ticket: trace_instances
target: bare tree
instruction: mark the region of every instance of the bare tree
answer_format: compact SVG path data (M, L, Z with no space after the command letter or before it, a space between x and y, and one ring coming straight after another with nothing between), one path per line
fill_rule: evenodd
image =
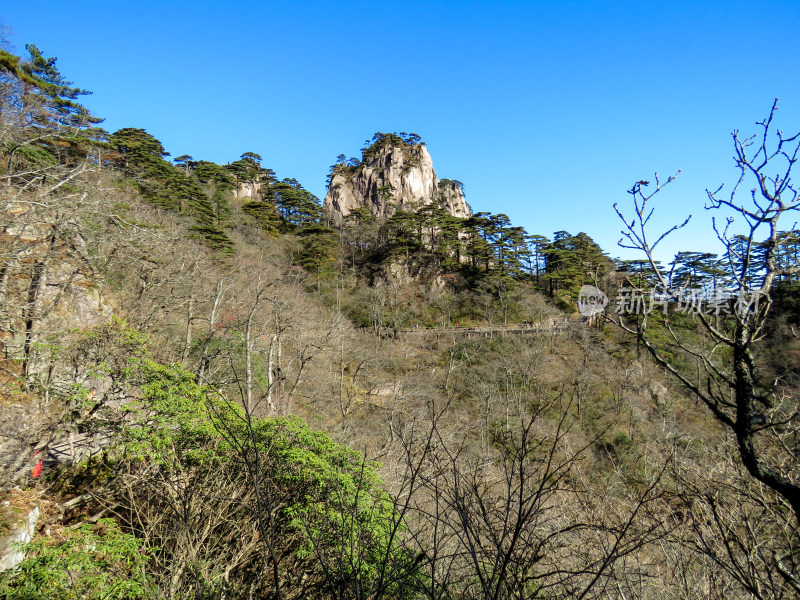
M702 457L682 458L673 464L671 476L677 485L671 505L675 510L675 517L685 525L673 532L669 561L681 560L680 568L675 570L673 581L692 582L690 596L697 597L704 587L711 593L711 580L716 591L725 590L721 598L754 598L760 600L773 600L796 597L796 592L785 580L778 567L779 562L785 566L797 555L798 538L791 522L792 514L785 502L777 501L769 488L751 477L738 458L735 444L722 444L716 448L708 448Z
M576 446L571 426L571 404L556 402L547 409L561 416L555 420L544 416L545 401L534 412L521 411L493 428L491 452L480 452L468 438L452 440L437 425L443 411L431 412L432 433L415 453L408 450L408 456L425 456L418 468L420 485L409 512L409 537L421 554L424 573L421 593L428 598L530 599L539 597L558 598L608 598L611 583L626 580L618 563L662 536L666 528L656 515L662 493L656 488L662 472L658 471L635 492L606 489L604 495L581 469L580 464L597 439L589 439Z
M624 225L620 246L642 252L649 261L666 316L660 324L646 311L633 320L620 312L615 320L625 331L634 334L651 356L707 407L716 420L735 437L739 457L750 476L778 495L794 514L789 527L795 536L800 518L800 485L798 465L800 442L796 434L800 421L797 402L780 378L767 378L759 368L759 345L764 339L778 279L800 271L800 265L779 262L781 220L800 208L800 197L790 175L800 152L800 133L788 137L772 125L777 109L777 99L765 120L758 123L761 133L747 138L733 131L734 159L740 176L728 195L721 187L708 193L707 209L720 210L724 215L723 222L713 219L713 230L723 246L725 272L732 285L725 298L716 293L704 299L708 306L694 315L704 334L700 339L670 321L668 308L686 300L666 269L656 261L654 251L665 237L687 224L689 219L656 236L649 235L648 224L653 214L652 198L675 178L662 181L656 175L654 191L647 191L650 182L638 181L631 189L634 213L630 217L614 206ZM796 593L800 595L800 579L796 549L789 554L775 554L774 566ZM653 334L655 328L667 334L668 342L659 342ZM742 228L744 234L734 235L735 228Z
M114 495L106 502L119 504L115 510L124 512L130 525L154 551L155 568L162 574L160 595L167 598L180 598L192 593L209 593L221 590L242 594L241 585L253 585L257 577L261 543L257 523L247 510L254 502L253 491L242 479L241 475L226 461L218 459L206 461L201 467L186 461L173 447L163 453L164 464L145 462L122 463L112 490Z

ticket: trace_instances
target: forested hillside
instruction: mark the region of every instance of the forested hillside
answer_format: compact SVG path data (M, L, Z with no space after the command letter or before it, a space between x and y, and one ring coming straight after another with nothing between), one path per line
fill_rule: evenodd
M142 123L110 133L79 101L84 93L33 45L23 59L0 49L0 532L7 547L17 538L29 543L3 555L0 596L11 598L210 599L256 598L427 599L764 599L800 597L800 570L797 391L800 332L798 237L791 214L799 205L789 174L798 152L796 139L772 134L772 112L754 139L734 138L737 162L756 199L712 195L710 202L746 217L751 229L720 231L727 252L718 256L686 250L665 267L656 261L645 224L665 181L635 183L630 207L618 207L626 244L642 251L642 261L614 261L585 233L531 234L501 213L451 214L445 207L465 185L440 179L437 202L373 210L366 205L335 217L294 178L280 178L251 147L226 165L169 153ZM420 152L418 135L379 133L365 144L361 159L338 157L329 174L344 181L377 155ZM586 284L605 292L610 302L591 314L583 309ZM393 189L376 190L370 201L392 202Z

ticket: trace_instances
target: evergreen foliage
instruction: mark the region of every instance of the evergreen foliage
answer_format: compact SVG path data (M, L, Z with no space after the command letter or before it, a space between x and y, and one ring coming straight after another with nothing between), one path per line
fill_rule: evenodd
M65 530L61 536L40 538L24 546L27 556L17 568L0 573L0 597L22 600L80 600L88 598L102 598L110 600L136 600L154 597L154 586L147 568L150 557L144 547L144 543L131 534L123 532L114 519L106 518L99 520L96 524L84 523L74 530Z
M104 132L93 127L103 121L102 119L92 116L86 108L77 102L79 96L90 94L91 92L76 87L72 87L73 83L65 79L56 67L56 57L45 58L34 44L29 44L25 46L30 56L29 60L21 63L20 68L27 76L24 81L34 83L36 89L26 89L23 93L22 101L26 108L30 125L67 132L93 139L102 139Z
M277 208L273 203L262 201L249 201L244 203L242 208L245 213L250 215L255 218L257 224L262 230L271 235L279 235L283 227L283 221Z
M363 148L361 149L362 155L361 163L365 163L370 161L380 149L386 146L393 146L401 149L412 148L419 145L424 144L418 134L402 132L398 133L390 133L376 132L371 140L366 140ZM351 167L358 166L351 160L346 166Z
M105 137L107 132L96 126L103 120L94 116L78 101L79 97L92 92L76 87L61 74L56 65L56 58L44 57L37 46L30 44L25 46L29 56L26 60L0 49L0 121L6 126L0 139L0 149L5 169L10 174L29 166L35 169L44 165L74 165L86 160L88 156Z
M214 186L215 188L226 192L232 190L235 184L235 179L228 168L209 161L202 160L196 161L190 163L194 176L203 184Z
M544 248L546 281L552 295L562 291L575 298L580 287L585 283L595 284L612 268L612 263L588 235L582 232L574 236L565 231L559 231L554 234L553 241Z
M111 157L122 169L124 173L136 181L143 195L159 206L190 216L197 222L193 229L210 247L225 253L232 252L232 242L223 229L226 209L218 198L213 202L202 188L200 182L218 184L220 192L230 186L230 179L219 179L220 175L230 177L222 168L204 161L200 166L203 179L169 163L165 158L168 154L158 140L143 129L125 127L110 136L108 143L114 153Z
M30 447L86 437L101 446L84 463L51 465L22 492L52 500L44 533L38 533L18 568L0 574L0 598L156 598L218 600L238 598L416 600L599 598L794 598L798 568L797 508L754 479L737 459L736 440L722 432L735 419L747 426L791 488L796 491L800 231L779 231L764 245L745 235L731 240L726 263L709 253L680 252L668 269L670 284L685 291L714 291L740 272L743 290L767 284L753 344L724 338L741 314L691 315L668 310L629 317L637 348L599 320L570 323L553 305L574 313L577 290L584 284L655 286L663 272L656 260L611 262L588 234L531 235L503 213L481 212L462 219L446 213L444 200L464 184L444 179L432 201L380 220L364 205L334 227L316 197L293 178L278 178L253 151L224 166L183 154L170 163L164 145L142 128L122 128L101 145L102 131L77 101L85 92L64 79L50 60L31 45L29 62L0 50L0 147L10 192L22 199L7 211L0 266L1 401L10 414L29 401L33 424L16 463L29 478ZM362 151L365 162L387 145L413 158L422 142L416 133L376 133ZM692 400L680 394L675 378L700 397L707 392L721 425L699 419ZM750 412L734 415L734 377L751 376ZM331 173L351 174L362 160L339 155ZM258 193L244 202L232 196L246 184ZM658 350L654 364L640 351L642 344ZM107 321L109 306L132 319ZM395 191L386 185L376 192L389 203ZM89 314L76 329L66 317Z
M138 351L140 356L129 365L127 385L135 385L141 392L126 408L134 420L122 432L117 461L138 461L145 465L158 465L164 474L179 473L213 464L223 464L239 476L242 485L258 487L260 496L272 498L272 504L281 507L272 515L285 552L290 552L326 583L329 593L337 595L356 588L368 588L378 584L383 561L390 561L409 578L413 572L411 562L394 534L398 523L393 504L375 470L379 465L366 462L361 454L334 442L328 435L313 430L299 417L252 418L241 405L195 383L193 374L175 365L160 364L147 357L147 351ZM250 508L255 513L272 510L259 502ZM123 323L118 334L126 336L127 328ZM400 596L397 582L390 587ZM325 575L336 571L336 579Z

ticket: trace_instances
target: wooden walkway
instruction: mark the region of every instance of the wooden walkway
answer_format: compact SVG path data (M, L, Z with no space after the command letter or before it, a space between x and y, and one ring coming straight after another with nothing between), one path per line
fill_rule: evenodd
M397 334L416 336L437 335L443 334L467 337L487 337L511 335L530 335L561 331L568 327L569 323L561 322L550 324L517 325L509 326L454 327L440 328L412 328L397 330ZM395 331L386 327L386 333L390 335Z
M66 438L50 444L46 448L46 454L44 458L44 464L62 463L73 464L101 453L104 447L110 443L112 439L110 432L97 432L92 434L82 433L68 433Z

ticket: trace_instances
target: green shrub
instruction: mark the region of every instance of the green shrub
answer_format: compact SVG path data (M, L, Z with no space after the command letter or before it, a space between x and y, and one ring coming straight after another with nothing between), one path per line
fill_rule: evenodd
M43 538L23 546L27 556L15 569L0 574L0 597L24 600L81 600L89 598L102 598L108 600L130 600L154 597L152 582L145 570L149 557L143 549L142 543L133 536L120 530L119 526L111 519L101 519L95 524L84 524L75 530L67 530L61 539Z

